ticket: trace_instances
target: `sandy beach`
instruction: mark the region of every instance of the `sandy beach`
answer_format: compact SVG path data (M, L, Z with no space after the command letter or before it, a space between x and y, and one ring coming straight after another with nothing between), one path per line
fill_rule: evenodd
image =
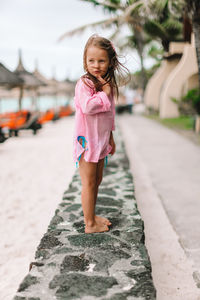
M75 170L75 165L72 159L72 155L73 117L68 117L53 123L46 123L40 132L35 136L29 131L20 132L19 137L14 137L0 145L0 188L1 192L0 201L0 234L1 238L0 249L0 299L5 300L11 300L15 293L20 283L28 271L30 262L34 260L34 256L36 248L50 221L65 190L70 182Z

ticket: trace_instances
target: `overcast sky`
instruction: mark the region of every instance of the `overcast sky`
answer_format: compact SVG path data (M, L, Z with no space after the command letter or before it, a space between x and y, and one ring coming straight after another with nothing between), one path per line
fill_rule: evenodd
M96 8L89 3L78 0L0 0L0 61L11 70L16 69L18 58L18 48L22 49L22 53L24 65L27 70L33 71L37 58L39 69L45 76L50 77L54 73L58 79L65 79L67 76L73 79L78 77L83 73L82 60L83 48L89 36L94 33L98 33L108 38L110 32L106 32L102 29L88 30L83 34L70 38L65 39L63 42L57 43L57 39L65 32L82 25L104 19L107 17L100 8ZM138 69L138 60L134 53L127 54L127 66L132 70Z

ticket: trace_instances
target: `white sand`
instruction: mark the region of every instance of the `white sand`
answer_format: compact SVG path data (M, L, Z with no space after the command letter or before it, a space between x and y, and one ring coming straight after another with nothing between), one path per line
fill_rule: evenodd
M63 192L67 189L75 170L75 166L72 159L72 155L73 117L68 117L53 123L46 124L38 134L34 137L31 131L23 131L18 138L13 137L0 145L0 299L5 300L11 300L15 294L20 283L28 272L30 262L34 260L35 251L41 238L45 232L59 202L61 202Z

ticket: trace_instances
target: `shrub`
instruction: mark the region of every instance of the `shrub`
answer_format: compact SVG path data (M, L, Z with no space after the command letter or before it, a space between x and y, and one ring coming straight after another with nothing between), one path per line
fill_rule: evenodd
M172 99L173 102L177 103L179 111L181 115L196 115L196 114L200 115L200 91L197 87L196 89L192 89L187 92L180 100L173 98Z

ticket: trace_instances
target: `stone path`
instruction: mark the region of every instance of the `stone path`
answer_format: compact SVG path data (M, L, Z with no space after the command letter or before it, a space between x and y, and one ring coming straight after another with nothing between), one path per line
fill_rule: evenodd
M156 299L156 292L153 283L151 273L151 265L147 251L144 242L143 222L137 208L134 192L133 179L129 167L129 162L125 153L125 149L120 135L116 136L118 148L117 153L111 158L104 172L104 178L99 191L99 195L96 209L96 213L106 216L110 219L113 225L108 233L84 234L83 216L81 206L81 187L78 171L76 172L68 189L64 194L63 199L55 213L46 233L41 240L36 252L35 261L30 264L31 270L20 285L14 300L51 300L55 299L62 300L78 299L87 300L99 299L108 300Z

